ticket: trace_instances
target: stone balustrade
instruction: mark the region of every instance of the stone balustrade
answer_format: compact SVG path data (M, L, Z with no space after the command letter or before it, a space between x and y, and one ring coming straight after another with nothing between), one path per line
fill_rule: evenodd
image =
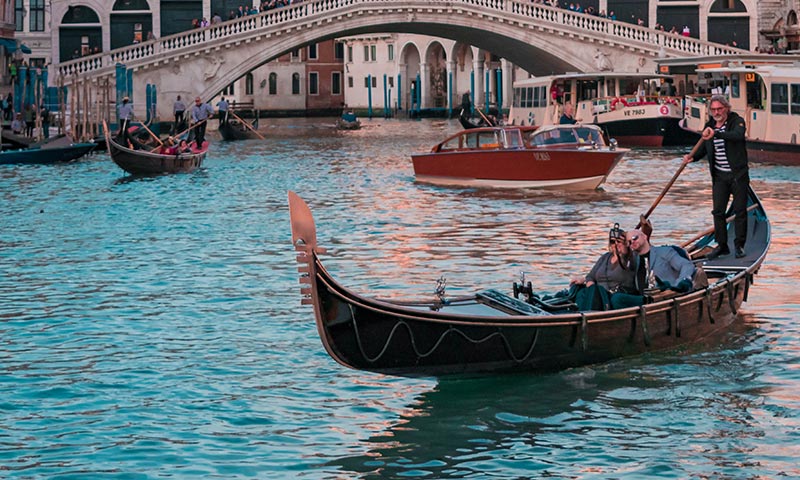
M262 37L273 31L291 26L301 27L333 16L345 14L374 15L379 18L382 13L402 11L407 12L441 10L449 15L468 11L470 15L478 14L495 17L507 23L517 23L526 28L532 27L592 38L604 41L672 55L699 56L742 53L742 50L722 45L604 18L534 3L529 0L308 0L300 3L251 15L114 50L61 63L55 66L52 74L62 77L67 85L76 76L88 74L97 76L113 74L115 64L122 63L132 67L139 67L233 42Z

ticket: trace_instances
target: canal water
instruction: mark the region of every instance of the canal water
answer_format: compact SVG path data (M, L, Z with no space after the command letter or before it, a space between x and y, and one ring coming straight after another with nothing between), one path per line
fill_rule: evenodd
M319 479L380 478L800 478L800 295L798 291L800 260L800 169L753 164L752 183L762 198L773 225L773 245L742 310L742 325L720 344L646 355L548 375L519 374L458 378L403 378L349 370L327 356L316 333L311 307L301 305L286 199L287 190L297 191L312 207L327 268L344 284L362 293L387 297L429 297L439 276L446 276L448 296L493 287L507 292L523 271L539 291L562 289L571 275L585 272L602 250L610 225L633 226L677 169L683 149L630 151L599 191L576 193L446 188L415 183L409 153L425 151L459 127L455 121L365 120L361 131L336 132L330 119L263 121L264 142L214 143L201 172L144 179L127 177L104 153L76 163L56 166L2 166L0 178L0 478L84 479L89 478L296 478ZM710 188L705 164L691 164L652 215L656 243L672 243L705 229L710 223Z

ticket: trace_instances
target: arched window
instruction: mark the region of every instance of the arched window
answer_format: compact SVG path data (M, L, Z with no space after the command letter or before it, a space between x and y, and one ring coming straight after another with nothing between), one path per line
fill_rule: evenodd
M787 16L787 22L786 22L788 27L796 27L798 24L798 20L796 12L794 10L790 10Z
M147 0L116 0L112 9L113 11L134 10L149 10L149 6Z
M276 95L277 93L277 74L275 73L270 73L269 78L269 85L268 94L271 95Z
M252 73L248 73L245 78L245 94L248 95L253 95L254 85L254 79Z
M97 13L91 8L84 6L72 6L74 7L69 7L62 19L62 24L81 23L100 23Z
M726 13L737 12L747 12L745 5L739 0L716 0L712 5L709 11L713 13L722 12Z
M300 93L300 77L299 73L294 73L292 76L292 94L295 95L299 95Z

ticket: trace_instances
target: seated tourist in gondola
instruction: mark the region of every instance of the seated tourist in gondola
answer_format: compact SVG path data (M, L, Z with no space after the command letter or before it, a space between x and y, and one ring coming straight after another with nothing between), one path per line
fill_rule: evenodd
M616 223L609 232L608 243L608 251L601 256L587 275L582 277L576 277L571 280L571 287L575 296L575 302L580 310L606 310L631 306L631 296L639 295L640 299L637 304L642 305L641 294L637 291L633 256L628 246L628 242L624 231Z
M630 248L633 252L633 267L636 272L636 285L637 295L642 295L648 291L686 293L708 286L707 278L703 270L695 266L689 256L683 248L671 245L667 246L652 246L645 232L637 229L627 233ZM632 297L623 300L633 301Z

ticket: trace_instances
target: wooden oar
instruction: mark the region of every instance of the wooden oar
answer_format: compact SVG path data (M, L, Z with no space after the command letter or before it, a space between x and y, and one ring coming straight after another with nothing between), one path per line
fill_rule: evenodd
M237 115L232 111L227 112L234 117L247 127L249 129L257 135L260 139L264 140L265 138L255 129L247 122L245 121Z
M159 143L159 147L160 146L164 145L160 138L156 135L148 128L146 124L142 123L142 127Z
M674 183L687 165L681 160L681 165L656 199L646 213L640 216L640 220L636 227L638 229L643 226L644 222L652 213ZM689 154L690 156L694 155L704 141L702 137L693 148Z
M185 134L194 128L206 122L207 120L208 119L203 119L205 120L200 121L181 132L173 136L173 138L177 140L179 137ZM149 152L153 153L161 147L159 146Z
M488 126L495 126L495 123L493 122L487 117L482 113L480 109L475 109L486 123L487 123Z

